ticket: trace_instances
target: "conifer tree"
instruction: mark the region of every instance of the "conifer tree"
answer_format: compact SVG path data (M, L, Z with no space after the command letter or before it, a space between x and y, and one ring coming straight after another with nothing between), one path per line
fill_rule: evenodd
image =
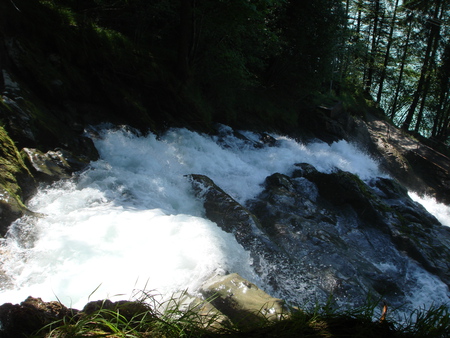
M416 112L417 107L421 98L425 99L427 94L427 81L434 55L436 55L436 50L439 45L442 15L443 15L446 1L442 0L427 1L421 0L412 0L405 5L412 10L420 10L423 14L427 16L425 20L425 26L427 33L427 37L426 48L423 56L423 60L421 68L420 75L414 95L413 100L409 108L405 119L402 125L402 129L409 130L411 123Z

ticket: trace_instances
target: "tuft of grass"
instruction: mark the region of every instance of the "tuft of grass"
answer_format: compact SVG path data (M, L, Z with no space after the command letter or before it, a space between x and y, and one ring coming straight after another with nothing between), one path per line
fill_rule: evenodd
M122 301L114 303L108 300L97 302L92 302L81 312L51 323L40 329L31 338L105 337L201 337L218 329L219 315L209 310L205 312L205 305L207 301L196 302L194 306L186 303L192 299L186 292L172 296L169 300L159 301L160 296L146 292L142 292L139 298L133 301Z
M209 304L212 299L191 301L195 298L190 296L185 292L174 294L169 300L159 301L162 296L149 292L141 291L137 300L116 302L106 301L91 302L92 306L70 316L54 322L39 330L32 338L103 337L134 337L138 338L157 337L366 337L450 337L450 309L443 305L417 309L401 322L394 320L394 313L382 314L379 308L380 300L369 298L364 306L341 310L331 296L325 304L316 304L312 310L304 311L296 307L291 307L289 312L282 316L276 321L262 320L259 326L245 329L234 325Z
M428 308L423 307L413 311L407 319L406 317L404 323L398 326L398 330L406 334L416 337L450 337L450 308L445 305L432 305Z

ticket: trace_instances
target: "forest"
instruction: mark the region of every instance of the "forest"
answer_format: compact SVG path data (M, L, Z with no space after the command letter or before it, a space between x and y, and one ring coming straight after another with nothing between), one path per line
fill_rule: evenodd
M176 117L200 125L212 121L238 125L243 122L279 126L299 126L310 107L325 102L341 102L350 113L360 114L358 100L380 111L398 127L441 144L449 143L450 103L450 79L449 0L323 0L307 1L273 0L152 0L47 0L38 2L54 13L35 23L51 27L57 20L83 38L72 43L62 30L53 47L83 69L88 64L99 77L114 78L135 88L128 93L118 93L141 111L149 106L158 106L162 112L152 120L165 124L164 112L174 110L161 102L161 88L165 88L186 103ZM7 0L15 15L6 17L5 32L14 24L14 17L30 10L31 2L23 0ZM110 40L108 46L91 38L94 31ZM101 62L95 54L102 49L105 54Z

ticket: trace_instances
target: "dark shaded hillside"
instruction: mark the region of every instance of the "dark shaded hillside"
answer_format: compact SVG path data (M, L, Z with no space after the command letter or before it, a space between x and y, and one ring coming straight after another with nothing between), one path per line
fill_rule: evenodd
M30 142L31 135L25 133L26 128L39 139L38 144L45 146L55 146L70 134L77 133L87 124L103 122L126 123L142 129L159 129L165 124L174 124L181 111L186 112L185 116L189 115L189 108L168 84L160 79L154 66L151 55L144 55L144 51L139 51L123 36L115 31L104 29L80 22L69 13L42 5L39 1L15 1L17 8L9 1L1 2L2 24L0 31L2 38L0 47L1 55L3 104L2 109L4 123L9 126L16 140ZM27 122L4 111L15 104L31 116ZM13 127L18 121L25 124L22 128Z

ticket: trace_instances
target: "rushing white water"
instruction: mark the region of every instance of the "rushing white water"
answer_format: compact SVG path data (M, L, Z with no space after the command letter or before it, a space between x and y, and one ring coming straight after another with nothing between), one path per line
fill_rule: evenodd
M427 196L420 197L417 193L409 192L410 197L415 201L421 204L426 210L437 218L441 224L450 227L450 206L437 202L433 197Z
M260 281L253 271L250 255L236 241L232 235L224 232L215 224L204 218L203 204L194 197L191 185L184 175L193 173L207 175L239 202L252 198L262 190L261 184L267 176L275 172L288 173L294 169L293 163L308 162L324 173L338 168L355 173L364 179L381 175L374 160L347 142L302 144L285 137L277 137L278 143L276 147L255 148L239 138L233 137L230 129L223 127L221 137L203 135L183 129L173 129L158 139L154 135L140 136L126 130L103 130L94 142L102 158L91 164L89 169L70 180L62 181L41 190L29 203L30 209L43 214L40 218L24 217L13 224L1 248L4 279L0 296L0 304L7 302L18 303L30 295L42 297L44 301L59 299L65 305L81 309L90 300L118 297L119 299L130 298L136 290L155 290L165 296L184 288L194 292L204 280L216 273L236 272L258 285ZM246 132L248 139L257 138L254 134Z

